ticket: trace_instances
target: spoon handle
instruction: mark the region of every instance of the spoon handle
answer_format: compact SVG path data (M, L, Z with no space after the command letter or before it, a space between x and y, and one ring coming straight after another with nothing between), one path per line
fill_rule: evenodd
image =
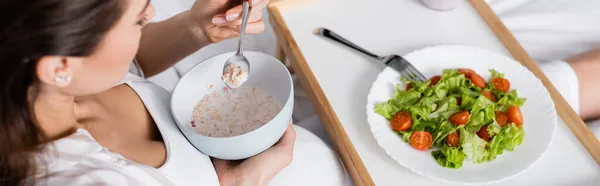
M245 36L246 26L249 18L249 14L252 8L250 7L249 0L244 0L242 4L242 9L243 7L242 14L242 22L239 39L238 48L237 54L241 54L243 49L243 43L242 45L244 34Z

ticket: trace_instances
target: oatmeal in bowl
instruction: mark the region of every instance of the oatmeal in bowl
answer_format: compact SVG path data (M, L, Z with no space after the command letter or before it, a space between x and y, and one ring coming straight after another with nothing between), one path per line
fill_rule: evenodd
M222 68L225 62L233 53L227 53L215 56L204 61L193 67L180 79L175 88L171 100L171 112L179 128L191 144L204 154L221 159L232 160L244 159L255 155L267 149L276 143L283 134L290 122L293 108L293 84L291 76L286 67L278 60L269 55L257 52L244 52L254 69L248 74L248 80L238 88L231 89L226 86L221 79L222 75Z
M281 108L280 104L266 91L260 88L241 87L236 89L231 89L225 88L219 91L216 90L206 96L198 103L193 111L191 125L196 132L202 135L212 137L227 137L240 135L256 129L262 126L275 117Z

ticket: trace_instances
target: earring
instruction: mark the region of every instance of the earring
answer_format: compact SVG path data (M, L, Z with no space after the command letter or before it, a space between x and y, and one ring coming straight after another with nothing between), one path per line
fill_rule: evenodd
M69 76L65 76L67 77L57 77L55 78L55 82L59 84L63 83L67 83L71 81L71 77Z

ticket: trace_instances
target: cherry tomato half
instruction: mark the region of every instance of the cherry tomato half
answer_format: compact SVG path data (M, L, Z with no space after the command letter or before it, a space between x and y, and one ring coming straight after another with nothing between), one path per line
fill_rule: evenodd
M473 83L476 86L480 88L484 88L486 86L486 82L480 75L476 73L472 73L470 77L469 78Z
M417 131L413 133L410 138L410 143L415 149L422 150L426 150L432 147L432 136L429 132L423 131Z
M523 119L522 114L520 110L520 108L515 105L511 105L513 106L510 106L507 112L508 120L509 121L514 123L519 127L521 127L523 123Z
M461 125L465 125L467 124L469 119L469 115L468 111L461 111L463 112L459 112L452 115L449 119L451 122L458 126Z
M393 130L400 131L405 131L409 129L412 125L412 119L410 113L403 111L402 111L395 114L391 121L391 126Z
M439 76L433 76L431 79L430 77L431 84L430 82L430 86L434 86L435 85L441 80L441 76L437 75Z
M449 134L446 139L447 144L452 147L458 147L460 140L460 136L458 131L455 132L450 134Z
M496 89L502 92L508 92L510 89L510 83L507 79L498 77L492 79L492 83Z
M488 125L485 125L480 128L480 129L477 133L478 136L482 139L486 141L490 141L490 139L491 139L489 134L487 130L488 129Z
M456 70L458 71L458 72L462 74L467 78L469 78L472 76L470 75L474 73L474 70L466 68L460 68Z
M492 93L491 91L487 90L483 90L482 92L482 96L483 95L487 98L493 102L496 102L496 98Z
M497 123L501 126L505 125L507 123L508 117L507 119L507 114L505 112L499 111L495 111L495 118Z

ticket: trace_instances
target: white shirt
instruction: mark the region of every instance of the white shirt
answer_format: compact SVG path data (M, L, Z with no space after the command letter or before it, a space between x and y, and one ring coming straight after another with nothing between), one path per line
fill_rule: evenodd
M39 154L38 159L39 171L36 177L39 185L58 185L62 186L77 185L117 185L121 186L132 185L219 185L218 178L209 157L199 152L188 142L174 122L169 110L169 93L156 85L141 78L129 74L124 82L132 88L144 103L155 122L163 137L167 152L167 159L163 166L156 168L135 162L126 158L103 147L84 129L79 129L69 136L55 141L47 145L45 153Z

